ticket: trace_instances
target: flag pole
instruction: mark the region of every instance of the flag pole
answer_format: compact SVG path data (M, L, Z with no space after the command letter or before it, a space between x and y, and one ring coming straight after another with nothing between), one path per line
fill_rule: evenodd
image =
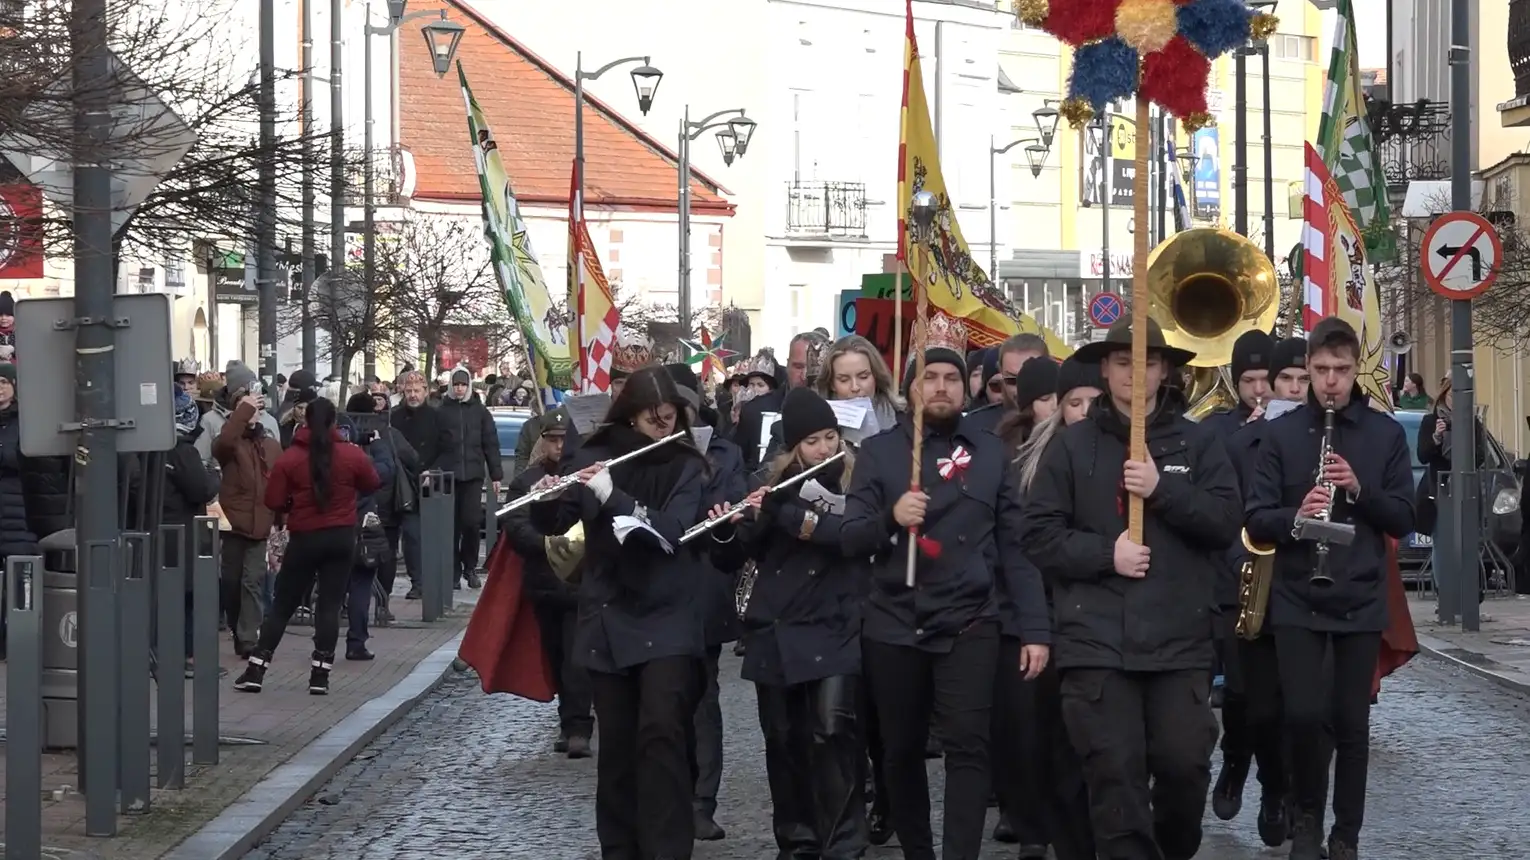
M901 388L903 376L902 328L903 310L903 302L902 297L905 267L905 261L902 254L899 253L896 266L894 298L895 304L894 311L893 356L894 360L893 375L895 389Z
M924 412L922 388L928 332L929 300L928 289L917 283L917 298L915 324L911 349L914 359L914 369L910 378L909 393L913 424L912 457L910 492L919 492L921 488ZM910 213L913 219L917 244L922 246L928 240L935 216L938 203L934 195L922 190L913 195ZM918 529L910 526L908 533L907 562L905 583L910 589L915 586L918 548ZM897 288L899 299L895 307L901 307L901 278L902 266L900 266ZM898 322L898 330L901 334L901 317Z
M1150 101L1139 93L1136 98L1136 118L1134 196L1135 222L1138 226L1134 233L1131 340L1132 368L1129 459L1138 462L1146 461L1146 413L1148 394L1146 390L1147 342L1149 315L1147 264L1149 250L1148 231L1142 226L1147 224L1149 215L1148 198L1149 194L1148 167L1151 156L1151 145L1147 131L1150 118ZM1143 499L1128 492L1128 538L1135 543L1143 544ZM1110 140L1107 128L1105 139Z

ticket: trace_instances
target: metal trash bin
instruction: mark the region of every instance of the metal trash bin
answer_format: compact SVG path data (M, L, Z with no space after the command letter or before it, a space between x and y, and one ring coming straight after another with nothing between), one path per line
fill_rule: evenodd
M48 536L39 542L39 550L44 559L43 586L43 621L42 658L43 748L48 749L77 749L79 740L79 631L76 534L74 529L66 529Z

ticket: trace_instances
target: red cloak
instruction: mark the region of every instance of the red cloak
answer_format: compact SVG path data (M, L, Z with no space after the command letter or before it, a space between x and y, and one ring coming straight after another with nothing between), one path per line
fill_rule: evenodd
M465 633L458 656L479 674L484 693L506 693L540 702L552 702L556 691L554 676L542 646L541 633L532 602L523 595L523 560L511 549L509 540L500 539L486 563L486 581Z
M1397 541L1389 537L1387 541L1387 591L1389 620L1388 627L1383 631L1381 647L1372 688L1373 697L1379 694L1382 679L1400 668L1419 652L1419 646L1409 608L1406 591L1401 575L1397 552Z

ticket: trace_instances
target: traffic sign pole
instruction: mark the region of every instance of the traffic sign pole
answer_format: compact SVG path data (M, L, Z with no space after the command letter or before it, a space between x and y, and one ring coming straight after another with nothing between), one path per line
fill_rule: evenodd
M1476 464L1475 403L1473 356L1472 293L1452 298L1452 371L1453 413L1451 432L1452 513L1456 526L1453 564L1441 572L1444 585L1454 593L1464 631L1474 632L1480 629L1479 603L1480 487ZM1452 30L1449 57L1451 71L1452 155L1452 216L1472 214L1471 183L1472 124L1471 97L1471 0L1452 0ZM1440 620L1452 624L1454 619L1446 619L1443 599ZM1497 244L1496 233L1488 225L1487 235ZM1502 259L1501 243L1494 264ZM1482 280L1484 290L1492 277ZM1481 248L1480 240L1470 247ZM1448 271L1441 280L1449 282Z

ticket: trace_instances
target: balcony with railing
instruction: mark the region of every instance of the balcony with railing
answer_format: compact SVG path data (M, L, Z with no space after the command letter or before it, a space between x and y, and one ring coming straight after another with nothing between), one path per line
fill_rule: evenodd
M1396 200L1406 194L1408 184L1413 181L1436 181L1449 179L1451 174L1451 117L1449 104L1424 99L1410 104L1395 104L1382 100L1368 101L1368 116L1389 195Z
M867 238L866 197L865 184L856 182L794 182L787 182L787 236L798 239L848 239L855 240Z
M412 154L400 147L379 146L374 148L371 154L374 186L373 204L380 207L401 205L413 193L414 175ZM364 206L364 168L366 161L364 153L360 148L346 151L345 176L345 205L359 207Z
M1507 54L1515 80L1515 98L1497 105L1503 127L1517 127L1530 126L1530 0L1509 0L1509 21L1507 31Z

